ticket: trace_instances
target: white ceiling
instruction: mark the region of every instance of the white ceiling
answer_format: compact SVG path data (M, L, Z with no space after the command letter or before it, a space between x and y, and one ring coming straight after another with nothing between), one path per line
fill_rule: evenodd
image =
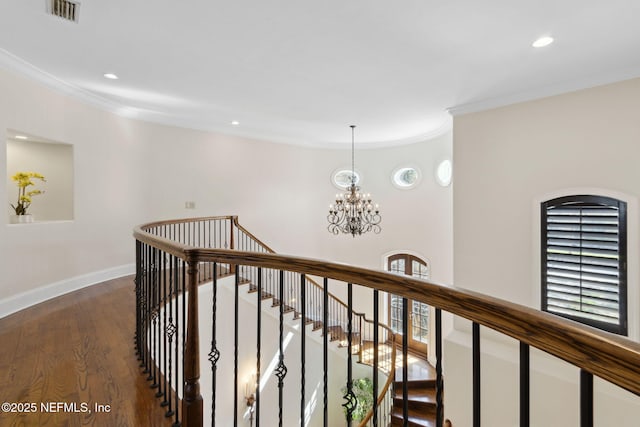
M465 112L640 76L640 0L398 0L233 0L227 1L211 0L82 0L77 24L46 14L46 0L0 0L0 66L26 73L88 101L130 117L281 142L319 146L350 142L350 124L357 124L356 141L373 146L412 142L432 137L450 128L449 107L455 112ZM552 35L557 42L545 48L533 49L530 44L541 35ZM118 75L120 80L107 80L102 76L109 71ZM229 124L238 119L240 126Z

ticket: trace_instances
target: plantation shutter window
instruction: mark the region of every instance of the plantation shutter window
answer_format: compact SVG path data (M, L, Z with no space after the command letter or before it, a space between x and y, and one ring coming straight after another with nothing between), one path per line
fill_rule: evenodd
M608 197L587 195L562 197L541 203L542 249L542 310L608 331L623 335L627 334L626 241L626 202Z

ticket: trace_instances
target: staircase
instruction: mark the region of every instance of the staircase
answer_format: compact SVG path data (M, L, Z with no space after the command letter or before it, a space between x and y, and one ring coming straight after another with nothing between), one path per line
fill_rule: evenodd
M327 328L328 340L331 342L339 342L338 347L347 347L348 332L342 325L329 325ZM352 354L360 355L360 362L365 363L361 357L360 332L354 330L351 335L352 343ZM285 296L283 311L284 314L293 313L293 319L297 320L301 318L301 312L297 310L294 306L287 304ZM280 301L272 294L263 290L262 295L262 301L272 299L271 307L276 308L280 306ZM305 320L306 325L312 325L312 331L319 331L323 330L323 322L320 320L314 320L309 317ZM240 284L249 284L248 293L257 293L258 289L256 285L248 280L241 280Z
M408 380L408 426L414 427L436 427L436 384L435 379ZM402 381L395 380L394 385L394 391L391 426L403 426L403 394Z
M427 427L436 427L436 371L427 361L411 357L408 381L408 426ZM403 406L402 369L396 369L390 349L394 344L390 329L388 337L380 341L389 343L379 345L379 365L381 370L396 377L392 388L392 406L390 412L391 426L403 426ZM367 335L367 328L372 328L372 323L361 314L353 313L351 341L353 354L358 356L359 363L372 365L373 342L364 339L363 335ZM330 319L327 328L328 339L332 342L338 341L340 347L347 347L348 331L346 324L348 318L346 305L341 301L330 294ZM239 242L251 242L243 249L261 252L276 253L272 249L247 232L243 227L236 223ZM302 313L297 301L298 295L285 291L283 313L293 313L294 319L300 319ZM262 300L272 299L271 307L278 307L281 303L277 297L277 286L272 283L262 286ZM318 316L319 312L312 309L307 315L306 324L312 324L313 331L323 330L323 322ZM312 280L306 279L307 292L320 300L322 287ZM240 281L249 285L248 293L257 293L258 289L254 275L250 273ZM290 289L291 283L285 278L285 289ZM397 353L402 353L398 347ZM398 360L402 357L398 354Z
M200 262L197 269L196 281L200 284L209 282L215 277L236 276L236 283L241 286L248 285L248 293L258 293L260 287L262 301L271 299L271 308L282 308L282 314L292 314L294 319L305 317L304 323L311 326L314 331L326 332L328 341L337 343L338 347L346 348L351 340L351 354L358 358L353 360L373 367L374 362L373 339L376 325L363 314L354 312L343 302L324 289L329 286L326 278L323 286L310 278L289 271L240 265ZM186 245L208 248L230 248L245 252L276 253L237 223L237 217L198 220L192 224L173 224L150 227L151 231L162 237L167 236ZM385 384L378 384L378 420L385 420L384 425L402 425L402 378L397 377L395 334L385 325L379 323L377 327L378 351L378 369L387 375L388 379ZM415 378L409 376L409 426L435 426L435 379ZM171 263L170 278L186 278L186 265L179 266L176 260L175 266ZM149 258L151 272L157 263L165 263L164 257L160 262L155 252L148 251L144 255ZM366 426L373 414L371 410L362 422L353 425Z
M408 426L414 427L436 427L436 371L427 361L411 356L409 363L408 392L407 396L408 404ZM396 369L393 384L391 416L390 426L403 426L403 392L402 369ZM372 365L371 354L373 347L373 342L361 339L360 331L354 330L352 334L352 353L358 356L359 363ZM339 341L339 347L345 347L348 336L347 329L340 325L328 325L327 332L329 341L334 342ZM295 302L288 304L285 296L283 313L293 313L293 319L301 319L301 313L294 306ZM271 293L263 289L262 300L272 299L271 307L275 308L280 306L280 301ZM391 358L380 356L380 369L390 374ZM312 325L312 331L321 331L323 327L323 321L307 318L306 325ZM249 284L248 293L257 293L258 288L251 280L243 279L240 283ZM383 354L390 354L389 345L381 344L379 352ZM399 347L397 353L401 352ZM369 352L368 356L364 353Z

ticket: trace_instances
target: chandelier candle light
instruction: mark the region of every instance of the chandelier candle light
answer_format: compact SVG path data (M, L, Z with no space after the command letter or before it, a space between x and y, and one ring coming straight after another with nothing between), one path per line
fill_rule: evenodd
M327 217L329 223L328 230L337 236L340 232L350 234L354 237L370 231L380 233L381 229L380 224L381 220L378 205L373 203L370 194L360 193L360 188L356 184L356 179L354 161L354 135L355 125L351 125L352 135L352 164L351 183L347 188L345 193L336 195L335 205L331 204L329 207L329 213Z

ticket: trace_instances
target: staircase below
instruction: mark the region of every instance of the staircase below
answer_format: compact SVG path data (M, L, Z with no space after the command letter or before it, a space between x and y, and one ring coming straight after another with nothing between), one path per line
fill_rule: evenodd
M408 405L408 426L415 427L436 427L436 373L434 368L426 361L409 355L408 368L407 397ZM396 378L394 384L394 393L391 424L393 426L403 426L403 404L402 369L399 365L396 370Z

